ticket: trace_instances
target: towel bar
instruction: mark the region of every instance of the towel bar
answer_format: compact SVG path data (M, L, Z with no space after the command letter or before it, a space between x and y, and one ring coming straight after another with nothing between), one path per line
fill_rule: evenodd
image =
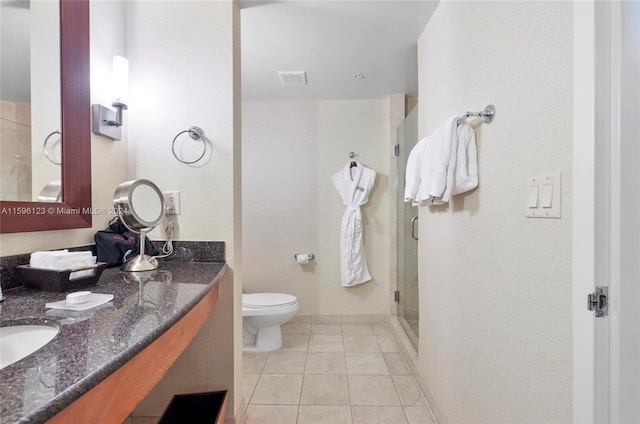
M457 125L459 125L465 121L468 117L474 116L481 117L485 123L490 124L493 120L495 116L495 105L487 105L483 111L479 112L468 112L461 116L457 120Z

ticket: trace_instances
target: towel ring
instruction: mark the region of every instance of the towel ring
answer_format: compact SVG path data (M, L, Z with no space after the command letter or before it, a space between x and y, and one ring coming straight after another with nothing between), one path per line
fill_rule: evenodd
M50 157L47 151L47 144L50 138L51 137L56 134L60 134L62 133L58 130L51 132L45 139L43 145L43 151L45 156L47 160L56 165L61 165L61 161L59 162L56 161Z
M172 153L175 158L180 162L187 164L193 164L201 160L205 155L207 150L207 146L205 141L203 137L203 130L196 126L191 126L189 129L179 132L174 138L172 142ZM202 140L204 148L202 154L196 159L192 161L185 161L178 157L175 150L175 143L178 137L184 133L188 133L189 137L193 140Z

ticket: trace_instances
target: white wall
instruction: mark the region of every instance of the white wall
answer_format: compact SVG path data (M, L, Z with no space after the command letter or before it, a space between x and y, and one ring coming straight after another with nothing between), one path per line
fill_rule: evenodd
M241 248L240 232L241 228L239 197L241 193L240 173L239 10L237 3L230 1L171 2L159 1L127 2L127 53L130 65L130 103L126 116L128 132L130 178L148 178L164 191L175 190L180 192L180 215L172 216L175 226L174 240L225 241L226 263L234 270L229 285L225 285L214 314L215 325L205 327L194 343L201 347L188 350L133 414L134 422L161 415L170 394L178 386L184 392L215 388L230 389L228 414L231 418L240 409L241 385L234 385L241 377L241 325L240 304L241 288L238 252ZM182 164L173 155L170 147L176 134L194 125L201 127L207 140L207 153L201 161L192 165ZM202 150L202 141L193 141L183 133L176 144L176 151L187 161L197 158ZM150 236L156 239L165 238L164 233L159 227ZM180 147L184 141L188 147L183 151Z
M419 366L434 400L434 409L441 422L465 423L570 422L572 414L571 214L572 206L572 5L568 2L441 2L419 41L420 107L420 132L424 137L448 116L494 104L497 110L494 123L477 128L480 188L466 195L457 196L448 207L420 209L420 329ZM563 219L528 219L524 217L526 178L556 171L562 171Z
M320 101L248 101L243 103L243 283L245 292L272 291L289 293L298 297L301 314L389 314L389 170L389 100L324 100ZM357 160L377 172L377 180L369 198L369 203L362 207L366 255L373 281L351 288L343 288L340 283L339 232L344 206L330 178L349 162L348 154L351 150L358 154ZM317 256L312 264L303 266L296 264L293 254L310 252Z
M234 159L234 124L233 26L231 1L196 2L131 2L128 7L127 39L130 63L130 104L128 112L131 161L130 165L137 178L146 178L155 182L162 191L180 190L181 214L173 218L176 223L176 238L184 240L217 240L227 242L227 260L233 265L233 228ZM175 136L193 125L202 128L208 141L208 152L201 161L193 165L182 164L172 155L171 144ZM194 150L184 152L184 160L193 160L201 153L202 143L193 141L184 133L177 141L177 152L184 141ZM162 235L157 229L154 234L157 238Z
M113 54L126 54L125 27L125 3L118 1L100 2L91 2L90 9L91 24L90 35L91 103L111 104L111 99L106 82L111 72ZM114 142L105 138L91 134L92 166L92 206L96 209L108 209L112 207L113 192L118 184L125 180L127 172L127 155L126 130L123 141ZM70 230L63 230L5 234L0 235L1 256L5 256L31 252L37 250L43 250L86 245L94 243L93 236L96 231L104 229L107 223L114 216L106 215L93 215L93 228Z

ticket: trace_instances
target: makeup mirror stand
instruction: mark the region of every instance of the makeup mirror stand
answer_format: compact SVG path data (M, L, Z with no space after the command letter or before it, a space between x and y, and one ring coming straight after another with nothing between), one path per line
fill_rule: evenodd
M158 262L156 258L145 254L145 249L146 235L147 231L141 230L143 231L139 231L139 238L140 250L139 254L126 262L122 265L121 269L124 271L131 271L135 272L140 271L148 271L157 269L159 267ZM133 230L131 231L138 232Z
M165 214L165 206L163 194L153 182L144 179L125 181L116 188L113 202L121 221L127 229L139 235L139 255L125 261L121 268L122 271L137 272L156 270L159 266L157 259L145 254L145 245L147 233L157 226L162 220Z

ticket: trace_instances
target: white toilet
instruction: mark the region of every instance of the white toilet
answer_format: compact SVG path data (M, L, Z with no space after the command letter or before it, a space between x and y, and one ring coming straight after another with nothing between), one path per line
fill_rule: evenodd
M243 352L266 352L279 349L282 345L281 325L291 320L296 314L299 309L297 298L293 295L278 293L255 293L242 295L243 335Z

